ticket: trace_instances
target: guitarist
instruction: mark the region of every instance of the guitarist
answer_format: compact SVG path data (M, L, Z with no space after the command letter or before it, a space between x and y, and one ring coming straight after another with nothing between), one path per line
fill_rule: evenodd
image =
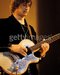
M31 32L34 37L31 38L30 32L28 26L27 22L26 21L25 17L28 13L30 9L32 4L32 0L11 0L11 16L9 16L9 17L4 19L0 19L0 46L2 47L4 47L0 49L1 52L8 51L10 51L16 53L22 57L22 56L26 56L28 51L29 50L21 45L19 45L20 41L21 41L25 38L32 40L35 44L37 43L36 38L36 33L33 28L34 27L30 26ZM30 68L29 72L28 70L22 75L38 75L38 70L37 72L36 64L31 64L29 70ZM49 44L45 42L46 43L41 44L41 49L42 47L40 54L41 57L43 57L47 54L46 53L49 49ZM10 50L9 48L3 48L5 47L10 47ZM5 73L3 74L5 75Z

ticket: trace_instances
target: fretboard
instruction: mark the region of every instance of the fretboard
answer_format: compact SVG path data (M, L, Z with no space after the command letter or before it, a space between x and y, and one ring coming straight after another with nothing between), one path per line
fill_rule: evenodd
M59 39L60 39L60 33L59 33L55 35L53 35L53 36L46 39L44 40L46 41L42 41L31 47L29 48L34 51L35 50L39 48L40 48L42 43L46 42L50 44Z

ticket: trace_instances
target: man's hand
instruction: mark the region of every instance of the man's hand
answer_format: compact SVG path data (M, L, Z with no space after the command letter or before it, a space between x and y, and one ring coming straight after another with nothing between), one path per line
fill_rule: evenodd
M15 44L17 45L11 45L13 46L9 47L12 52L18 53L24 56L28 55L27 54L27 48L26 48L19 44Z
M41 48L42 48L41 52L41 56L44 57L45 57L46 54L49 49L49 44L45 42L46 43L41 44Z

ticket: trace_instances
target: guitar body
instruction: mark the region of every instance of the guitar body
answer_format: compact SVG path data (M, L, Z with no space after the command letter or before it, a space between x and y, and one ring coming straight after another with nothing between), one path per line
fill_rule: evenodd
M6 73L10 74L11 72L7 69L10 68L13 63L13 62L10 58L6 56L1 52L0 55L0 65Z
M20 58L18 59L15 55L10 53L11 52L7 52L3 53L5 52L0 52L0 65L6 73L10 74L11 75L16 75L16 73L19 75L24 73L24 71L25 73L27 69L29 64L33 63L37 63L39 60L39 58L35 57L33 53L32 53L21 59ZM33 42L28 39L26 39L22 40L19 44L21 44L26 47L26 46L29 47L33 46L35 44ZM11 57L15 59L16 57L15 63L11 58ZM19 68L17 69L19 70L16 70L17 64ZM12 68L13 65L14 71ZM17 63L18 61L18 65ZM9 57L9 55L10 55L10 56Z
M25 47L29 47L29 49L33 52L29 54L21 59L20 58L18 55L14 55L13 53L9 52L0 52L0 65L3 69L4 71L10 75L21 75L26 72L27 68L28 68L29 64L33 63L37 63L41 58L36 57L34 54L34 52L38 51L41 46L42 43L46 42L50 44L59 39L60 39L60 33L59 33L55 35L51 37L50 37L44 41L42 41L38 43L35 45L31 40L27 39L22 40L19 44L20 45L24 46ZM11 60L11 58L12 58L12 59ZM14 60L13 61L13 59L14 59Z

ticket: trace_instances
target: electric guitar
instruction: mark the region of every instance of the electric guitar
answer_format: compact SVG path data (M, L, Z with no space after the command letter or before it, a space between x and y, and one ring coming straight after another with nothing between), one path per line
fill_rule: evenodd
M27 68L28 68L29 64L34 63L38 63L39 61L40 59L41 61L41 57L36 57L34 54L34 52L38 51L41 47L41 44L45 42L49 43L50 44L59 39L60 39L60 33L59 33L55 35L46 39L44 40L46 41L42 41L36 44L34 44L31 40L27 39L22 40L19 44L21 44L26 47L29 47L30 50L32 50L32 53L29 54L21 59L18 55L16 55L10 52L0 52L0 65L7 74L14 75L21 75L26 72ZM38 48L39 48L39 49L38 50Z

